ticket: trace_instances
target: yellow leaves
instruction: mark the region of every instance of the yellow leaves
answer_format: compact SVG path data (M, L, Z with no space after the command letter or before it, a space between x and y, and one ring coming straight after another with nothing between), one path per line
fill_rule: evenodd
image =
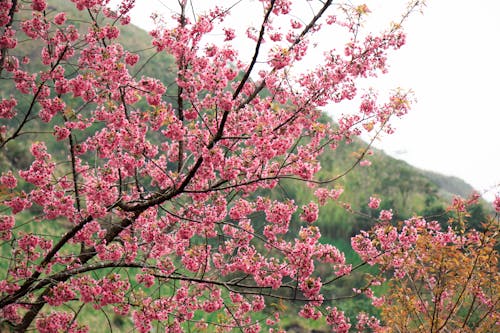
M165 118L166 119L162 122L162 126L167 126L173 123L174 121L174 117L173 115L169 115L169 116Z
M356 151L355 151L350 154L353 158L357 159L361 159L367 153L367 149L365 148L361 148Z
M130 300L133 305L139 306L144 305L144 301L146 300L148 296L145 291L140 288L134 289L130 296Z
M116 69L120 71L121 70L122 70L126 67L124 63L122 62L118 62L120 63L116 63Z
M358 5L355 9L356 13L360 14L358 15L363 15L367 14L371 12L366 4L361 4L363 5Z
M229 322L230 319L228 315L227 315L223 312L217 312L217 321L218 323L223 324Z
M83 80L91 80L95 78L94 74L90 72L86 72L81 76L83 76Z
M488 230L475 236L474 232L455 233L454 237L461 239L481 239L480 242L464 242L448 240L449 234L444 232L438 237L431 231L422 229L414 248L410 249L400 257L412 265L406 267L407 277L390 282L390 291L386 296L387 301L382 307L382 316L387 325L393 329L399 328L406 332L431 332L433 327L442 327L442 331L455 331L459 327L474 327L476 332L490 332L492 325L500 319L497 303L500 292L500 276L498 272L498 254L494 249L499 239L488 239L488 235L497 231L498 225L487 225ZM467 316L472 311L478 315ZM394 252L395 257L401 255ZM483 298L479 303L478 298Z
M374 122L372 120L371 122L365 123L364 122L363 126L367 132L371 132L373 130L374 126Z
M288 48L287 48L276 47L272 50L277 54L285 56L289 55L290 51Z
M308 228L302 229L299 231L299 237L301 240L305 240L312 236L310 235L314 235L318 234L319 230L319 228L315 226L311 225Z
M357 152L351 152L350 155L355 158L360 158L361 155Z
M284 301L280 299L277 303L271 303L270 306L276 308L277 311L280 312L284 312L288 310L288 308L284 302Z
M150 117L156 118L166 111L166 109L162 107L155 107L148 113L152 116Z
M393 108L397 109L404 108L408 108L410 105L410 103L408 99L407 99L402 96L394 96L391 100Z
M393 30L398 30L402 28L400 27L402 27L400 23L395 22L391 22L392 31Z
M118 281L120 280L120 276L118 274L114 273L109 273L106 277L109 281L113 282Z
M0 199L1 201L13 199L13 198L18 196L18 194L8 189L5 185L1 184L0 185Z
M13 189L8 188L5 184L0 184L0 203L6 201L11 200L16 198L25 199L27 195L23 192L22 191L20 192ZM4 207L2 206L0 206L0 207Z
M326 131L327 127L327 125L322 123L318 123L320 122L313 124L313 130L317 133L324 133Z
M276 103L270 103L270 105L271 109L275 112L278 112L280 109L280 105Z
M75 115L74 111L71 107L67 107L64 111L63 113L64 115L67 119L71 119L75 117Z

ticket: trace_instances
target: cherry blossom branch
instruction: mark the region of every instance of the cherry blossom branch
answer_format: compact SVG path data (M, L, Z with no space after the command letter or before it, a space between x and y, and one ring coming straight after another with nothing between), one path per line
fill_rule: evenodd
M320 11L314 16L306 27L302 31L298 38L296 38L294 42L288 47L288 52L292 51L297 44L307 35L320 19L326 11L332 4L332 0L324 1L323 5ZM236 110L240 110L247 105L263 90L266 85L265 80L262 80L261 82L253 91L244 101L240 103ZM275 73L276 69L277 68L273 68L270 73L271 75ZM233 94L234 97L238 95ZM274 0L272 2L274 5ZM248 76L251 74L249 72Z
M11 0L11 6L8 14L9 20L5 26L4 30L11 27L14 20L14 17L17 5L17 0ZM7 56L7 48L3 46L0 50L0 77L4 68L4 64Z
M19 136L22 129L26 124L29 120L29 118L32 112L38 97L42 91L43 87L44 87L47 80L42 80L38 86L36 92L31 100L30 105L23 118L21 122L16 129L13 134L4 140L0 142L0 150L10 141L14 139ZM51 67L50 73L52 73L62 60L64 56L68 49L66 46L59 56L55 64L54 63Z
M265 30L274 6L276 0L271 0L269 6L266 10L262 25L260 30L258 39L256 43L254 53L251 61L245 73L238 86L235 90L232 96L234 101L238 97L241 91L248 80L255 65L257 61L261 45L263 42Z

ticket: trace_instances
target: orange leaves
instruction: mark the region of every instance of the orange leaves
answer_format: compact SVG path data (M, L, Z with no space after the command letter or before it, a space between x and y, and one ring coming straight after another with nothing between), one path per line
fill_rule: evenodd
M363 5L358 5L355 9L355 10L359 15L363 15L367 14L371 12L367 5L365 4L361 4Z
M498 270L498 254L494 249L498 244L498 221L492 220L484 232L469 231L461 235L455 234L451 231L443 232L423 231L419 236L414 248L405 253L397 253L396 256L410 260L413 264L403 264L402 268L406 274L403 278L391 280L387 301L382 307L382 316L386 324L393 329L408 332L442 332L446 331L475 332L490 332L494 330L500 317L500 276Z

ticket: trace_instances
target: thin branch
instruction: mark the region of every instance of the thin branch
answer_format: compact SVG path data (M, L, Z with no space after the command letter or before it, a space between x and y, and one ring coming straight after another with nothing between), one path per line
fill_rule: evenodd
M261 46L263 42L265 30L274 6L276 0L271 0L269 7L266 12L262 23L257 42L255 48L253 56L248 68L245 73L237 88L234 92L232 96L234 101L238 97L243 88L245 84L248 80L255 65L257 61Z

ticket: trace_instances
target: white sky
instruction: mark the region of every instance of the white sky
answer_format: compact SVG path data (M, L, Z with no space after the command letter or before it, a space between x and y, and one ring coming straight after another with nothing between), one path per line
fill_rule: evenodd
M395 124L396 133L385 137L376 146L393 156L404 160L417 167L459 177L463 179L482 193L490 201L499 190L500 178L500 83L500 20L498 16L500 9L500 0L429 0L423 14L415 13L405 24L407 35L407 44L389 59L390 73L374 81L378 88L388 89L397 87L410 88L414 91L418 101L409 114ZM133 23L147 29L152 27L149 14L155 10L169 18L172 10L177 9L177 0L136 0L137 8L132 17ZM405 8L406 0L351 0L356 4L367 3L372 12L374 25L398 19L398 14ZM243 14L238 20L251 21L254 15L245 12L245 5L240 5ZM207 6L213 3L233 4L233 0L202 1L196 2Z
M500 0L465 1L461 0L430 0L423 15L415 15L407 24L407 45L393 57L390 75L385 78L396 84L411 88L415 91L418 101L411 112L397 124L397 133L385 138L380 146L389 153L418 167L462 178L491 200L498 189L493 186L500 184L500 83L500 21L497 16L500 11Z

